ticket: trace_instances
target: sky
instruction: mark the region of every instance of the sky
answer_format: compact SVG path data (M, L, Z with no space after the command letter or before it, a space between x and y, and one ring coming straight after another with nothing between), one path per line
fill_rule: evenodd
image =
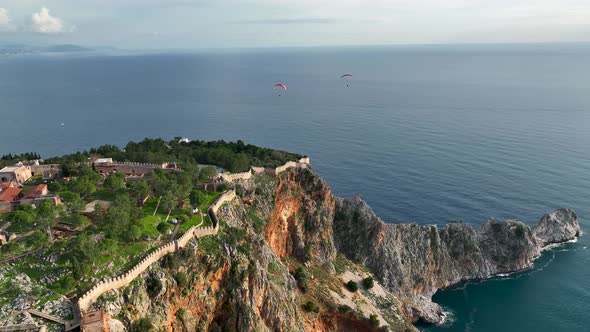
M0 44L20 44L35 45L74 44L93 47L106 46L127 49L183 49L308 46L471 43L577 42L590 40L590 1L586 0L29 0L0 0Z

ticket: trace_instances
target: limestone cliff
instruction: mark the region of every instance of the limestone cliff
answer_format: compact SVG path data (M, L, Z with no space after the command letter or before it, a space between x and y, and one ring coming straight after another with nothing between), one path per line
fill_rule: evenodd
M149 318L157 331L198 331L215 330L238 331L370 331L379 328L394 331L415 331L410 322L421 318L428 322L439 322L443 317L441 308L430 300L437 290L465 280L486 278L494 274L513 272L529 268L544 245L571 240L580 234L577 217L572 210L562 209L543 217L537 226L532 229L520 222L491 220L476 228L467 224L451 223L441 228L430 225L384 224L362 200L334 198L330 188L313 170L300 168L287 170L275 177L260 174L235 183L237 199L221 207L217 215L221 225L217 235L194 240L179 253L167 256L144 273L125 289L105 294L94 306L104 308L111 314L113 330L133 327L143 318ZM376 281L369 286L362 281L373 277ZM357 286L358 290L344 286L350 282Z
M219 234L192 241L188 247L152 266L127 288L104 294L94 306L105 309L113 318L112 325L132 328L148 317L157 331L202 331L213 330L236 331L375 331L380 328L395 331L410 331L415 330L402 315L401 304L395 296L378 282L371 288L363 287L362 280L372 275L362 267L337 256L332 233L335 203L329 186L314 173L306 169L292 169L274 177L259 175L249 180L235 183L238 199L221 207L217 215L221 223ZM344 285L350 280L358 281L360 290L351 292Z
M336 256L332 233L332 224L334 217L334 200L330 187L319 177L314 174L309 170L302 170L285 172L278 176L275 199L275 208L266 227L266 236L271 247L279 257L293 256L304 263L323 266L334 273L333 261Z
M366 203L359 199L336 199L336 214L334 224L334 236L337 249L353 261L365 265L387 287L400 297L404 302L406 315L414 321L420 318L428 322L436 323L444 319L441 308L430 301L433 294L438 290L465 280L486 278L499 273L508 273L530 268L533 262L540 254L542 247L547 244L568 241L579 235L579 227L575 213L568 209L562 209L544 216L536 227L532 229L522 222L510 220L504 221L489 220L477 229L470 225L459 223L451 223L442 228L432 225L400 224L384 224L374 213Z

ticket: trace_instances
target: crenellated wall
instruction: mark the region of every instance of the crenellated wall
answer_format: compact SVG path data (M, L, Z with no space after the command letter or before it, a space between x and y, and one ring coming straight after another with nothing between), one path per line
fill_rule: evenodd
M222 179L226 182L230 182L238 180L247 180L251 178L252 174L251 170L248 170L250 171L239 173L231 173L227 172L220 175Z
M273 176L277 175L286 170L290 168L298 167L303 168L307 168L310 164L310 157L304 157L297 161L290 161L281 166L274 168L266 168L262 167L252 166L249 171L241 173L231 173L227 172L220 175L222 179L226 182L230 182L238 180L247 180L251 178L253 174L267 174Z
M308 157L304 157L297 161L292 161L288 162L281 166L277 167L274 171L275 175L277 175L285 171L290 168L298 168L296 167L303 168L307 168L310 164L310 160Z
M78 301L78 306L81 312L86 312L89 308L100 296L106 292L123 287L128 285L151 265L166 255L174 252L183 247L193 238L198 238L217 234L219 227L219 222L216 215L218 210L224 204L232 201L236 196L236 192L232 189L223 194L211 205L207 211L212 221L213 226L203 227L192 227L179 238L160 247L148 255L130 270L119 276L102 280L98 282L95 286L80 297ZM231 181L251 178L252 173L259 174L265 173L270 174L277 175L292 167L296 167L307 168L310 163L309 158L303 158L296 162L288 162L284 165L274 169L270 169L259 167L252 167L250 171L236 174L226 173L222 175L225 181Z
M194 237L198 238L210 235L215 235L218 231L218 223L214 222L214 226L202 227L192 227L179 238L160 247L144 258L130 270L119 276L102 280L98 282L95 286L80 297L78 301L78 306L81 312L87 311L91 305L105 292L127 286L130 283L148 268L152 264L156 262L167 254L172 253L185 246ZM217 220L215 215L220 207L225 203L234 199L236 195L234 190L230 190L218 198L209 208L209 212L213 217L215 221Z

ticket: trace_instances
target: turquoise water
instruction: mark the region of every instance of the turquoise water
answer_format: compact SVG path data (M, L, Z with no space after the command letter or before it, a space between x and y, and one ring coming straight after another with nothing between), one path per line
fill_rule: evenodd
M0 153L34 151L50 156L107 143L120 144L150 136L237 140L309 154L316 170L330 183L337 195L352 196L357 192L388 222L446 223L452 219L477 224L490 217L519 219L534 224L543 213L562 206L576 208L583 228L587 227L588 208L590 143L590 48L586 45L485 46L385 47L267 50L185 54L120 55L108 54L0 57ZM586 331L590 325L590 256L584 235L578 242L547 251L531 271L505 277L469 283L438 293L434 298L453 314L447 326L427 328L432 331ZM281 98L270 88L279 81L290 86ZM341 73L353 73L349 88L339 78Z

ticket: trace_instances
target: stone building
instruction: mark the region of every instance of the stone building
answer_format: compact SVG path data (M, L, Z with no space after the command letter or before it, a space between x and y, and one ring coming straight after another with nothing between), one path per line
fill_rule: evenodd
M92 166L96 172L104 176L115 173L119 173L129 177L140 177L150 173L157 169L161 169L167 171L171 171L178 170L176 163L169 163L155 164L135 162L123 162L113 161L112 158L100 158L93 161Z
M18 165L14 166L10 166L6 167L0 170L0 182L15 182L21 184L28 180L32 177L31 168L28 166L23 166Z
M31 189L27 192L24 194L23 199L33 199L42 197L47 195L48 193L48 188L46 184L40 184L35 187Z
M80 327L81 332L110 332L110 327L108 323L110 318L108 314L103 312L102 310L98 310L100 311L95 311L84 313L82 319Z
M18 188L10 187L9 188L3 189L0 193L0 202L14 202L19 200L22 196L22 190Z

